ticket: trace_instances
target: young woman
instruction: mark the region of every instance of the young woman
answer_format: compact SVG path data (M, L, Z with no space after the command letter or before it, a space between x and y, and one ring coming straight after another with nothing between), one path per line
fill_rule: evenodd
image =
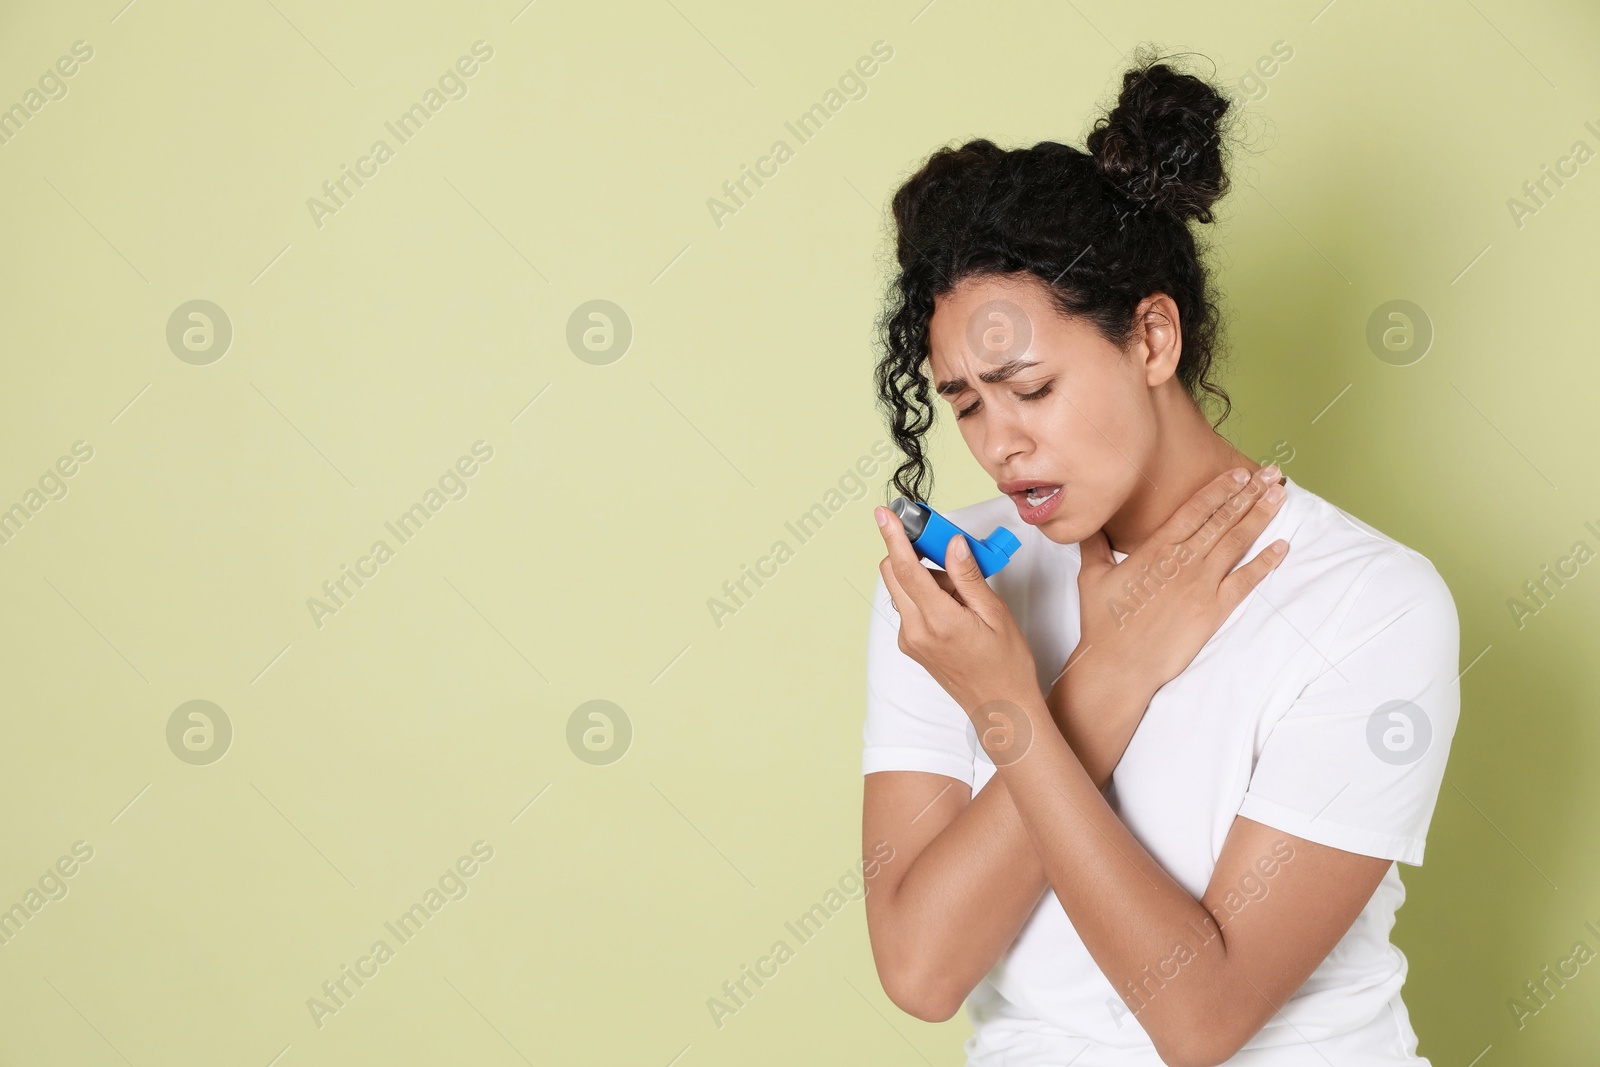
M965 1002L975 1031L966 1046L969 1067L1188 1065L1415 1067L1423 1064L1400 992L1408 963L1388 937L1404 892L1395 861L1419 865L1459 713L1457 613L1449 590L1428 559L1234 448L1201 413L1202 394L1228 399L1209 379L1218 317L1189 221L1207 222L1227 183L1223 158L1225 99L1203 80L1142 56L1082 150L1049 141L1009 152L984 139L936 152L893 198L899 265L876 382L903 454L892 488L920 502L931 498L923 440L941 396L975 459L1003 495L944 513L975 537L1004 524L1022 540L1009 566L986 580L955 538L943 572L919 560L890 509L874 509L887 549L870 619L863 824L871 946L885 993L907 1013L944 1021Z

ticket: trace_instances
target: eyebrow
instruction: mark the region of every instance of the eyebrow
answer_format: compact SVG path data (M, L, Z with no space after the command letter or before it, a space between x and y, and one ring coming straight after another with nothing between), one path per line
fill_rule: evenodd
M1025 370L1039 365L1036 361L1014 359L993 370L981 372L978 376L981 381L991 384L1007 380ZM936 385L936 393L942 396L952 396L960 393L970 387L966 378L956 378Z

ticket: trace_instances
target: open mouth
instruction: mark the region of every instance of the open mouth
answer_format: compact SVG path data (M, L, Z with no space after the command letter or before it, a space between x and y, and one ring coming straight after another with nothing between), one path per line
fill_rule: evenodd
M1026 491L1024 498L1030 507L1038 507L1058 494L1062 487L1058 484L1048 486L1035 486Z
M1041 483L1030 485L1014 481L1003 484L1012 487L1007 494L1014 502L1022 521L1032 525L1039 525L1051 518L1062 506L1064 488L1063 484Z

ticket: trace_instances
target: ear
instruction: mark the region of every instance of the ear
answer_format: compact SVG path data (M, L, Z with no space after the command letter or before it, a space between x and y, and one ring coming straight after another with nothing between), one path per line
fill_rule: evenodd
M1181 320L1175 302L1166 293L1154 293L1141 302L1135 313L1135 320L1138 324L1136 339L1143 343L1134 347L1135 355L1143 354L1143 368L1146 384L1153 388L1174 377L1182 352Z

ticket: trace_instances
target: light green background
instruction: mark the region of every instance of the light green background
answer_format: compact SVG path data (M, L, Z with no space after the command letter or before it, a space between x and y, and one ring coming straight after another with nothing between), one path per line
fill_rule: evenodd
M98 1064L960 1064L966 1018L929 1026L896 1010L877 986L859 901L852 901L720 1030L705 1006L858 860L864 636L881 543L868 515L884 474L802 546L785 530L885 435L872 398L873 324L887 276L887 198L932 148L971 137L1080 143L1139 41L1205 53L1232 86L1280 40L1294 51L1247 104L1252 142L1212 236L1231 325L1231 439L1313 490L1431 558L1453 589L1462 621L1463 715L1422 868L1401 868L1409 893L1394 935L1412 964L1404 995L1435 1066L1574 1063L1595 1045L1600 973L1589 965L1519 1030L1506 1003L1600 925L1595 644L1600 586L1592 563L1519 630L1506 601L1600 526L1593 313L1600 163L1589 163L1520 228L1506 202L1600 125L1596 8L1578 2L1121 4L558 2L321 5L295 0L8 3L0 17L0 107L13 103L78 39L95 55L0 151L4 219L0 506L10 507L79 439L95 454L0 552L5 677L0 908L15 902L78 840L95 854L0 952L0 1062ZM495 450L467 486L319 629L305 605L479 439ZM320 1029L305 1005L479 839L495 856ZM1437 334L1420 363L1391 367L1366 347L1368 315L1393 298L1420 304ZM166 745L168 716L192 699L214 700L234 724L231 749L209 767L182 763ZM235 332L222 360L194 367L167 348L168 316L194 298L220 304ZM569 715L594 698L623 707L635 734L619 763L589 766L565 742ZM595 367L567 347L568 316L589 299L615 301L635 330L623 359ZM384 129L480 39L494 55L407 145ZM894 54L810 144L784 130L880 39ZM305 202L383 136L396 156L319 229ZM994 494L956 435L940 426L937 504L954 507ZM782 137L795 156L719 229L706 202ZM720 628L705 603L782 538L796 553Z

